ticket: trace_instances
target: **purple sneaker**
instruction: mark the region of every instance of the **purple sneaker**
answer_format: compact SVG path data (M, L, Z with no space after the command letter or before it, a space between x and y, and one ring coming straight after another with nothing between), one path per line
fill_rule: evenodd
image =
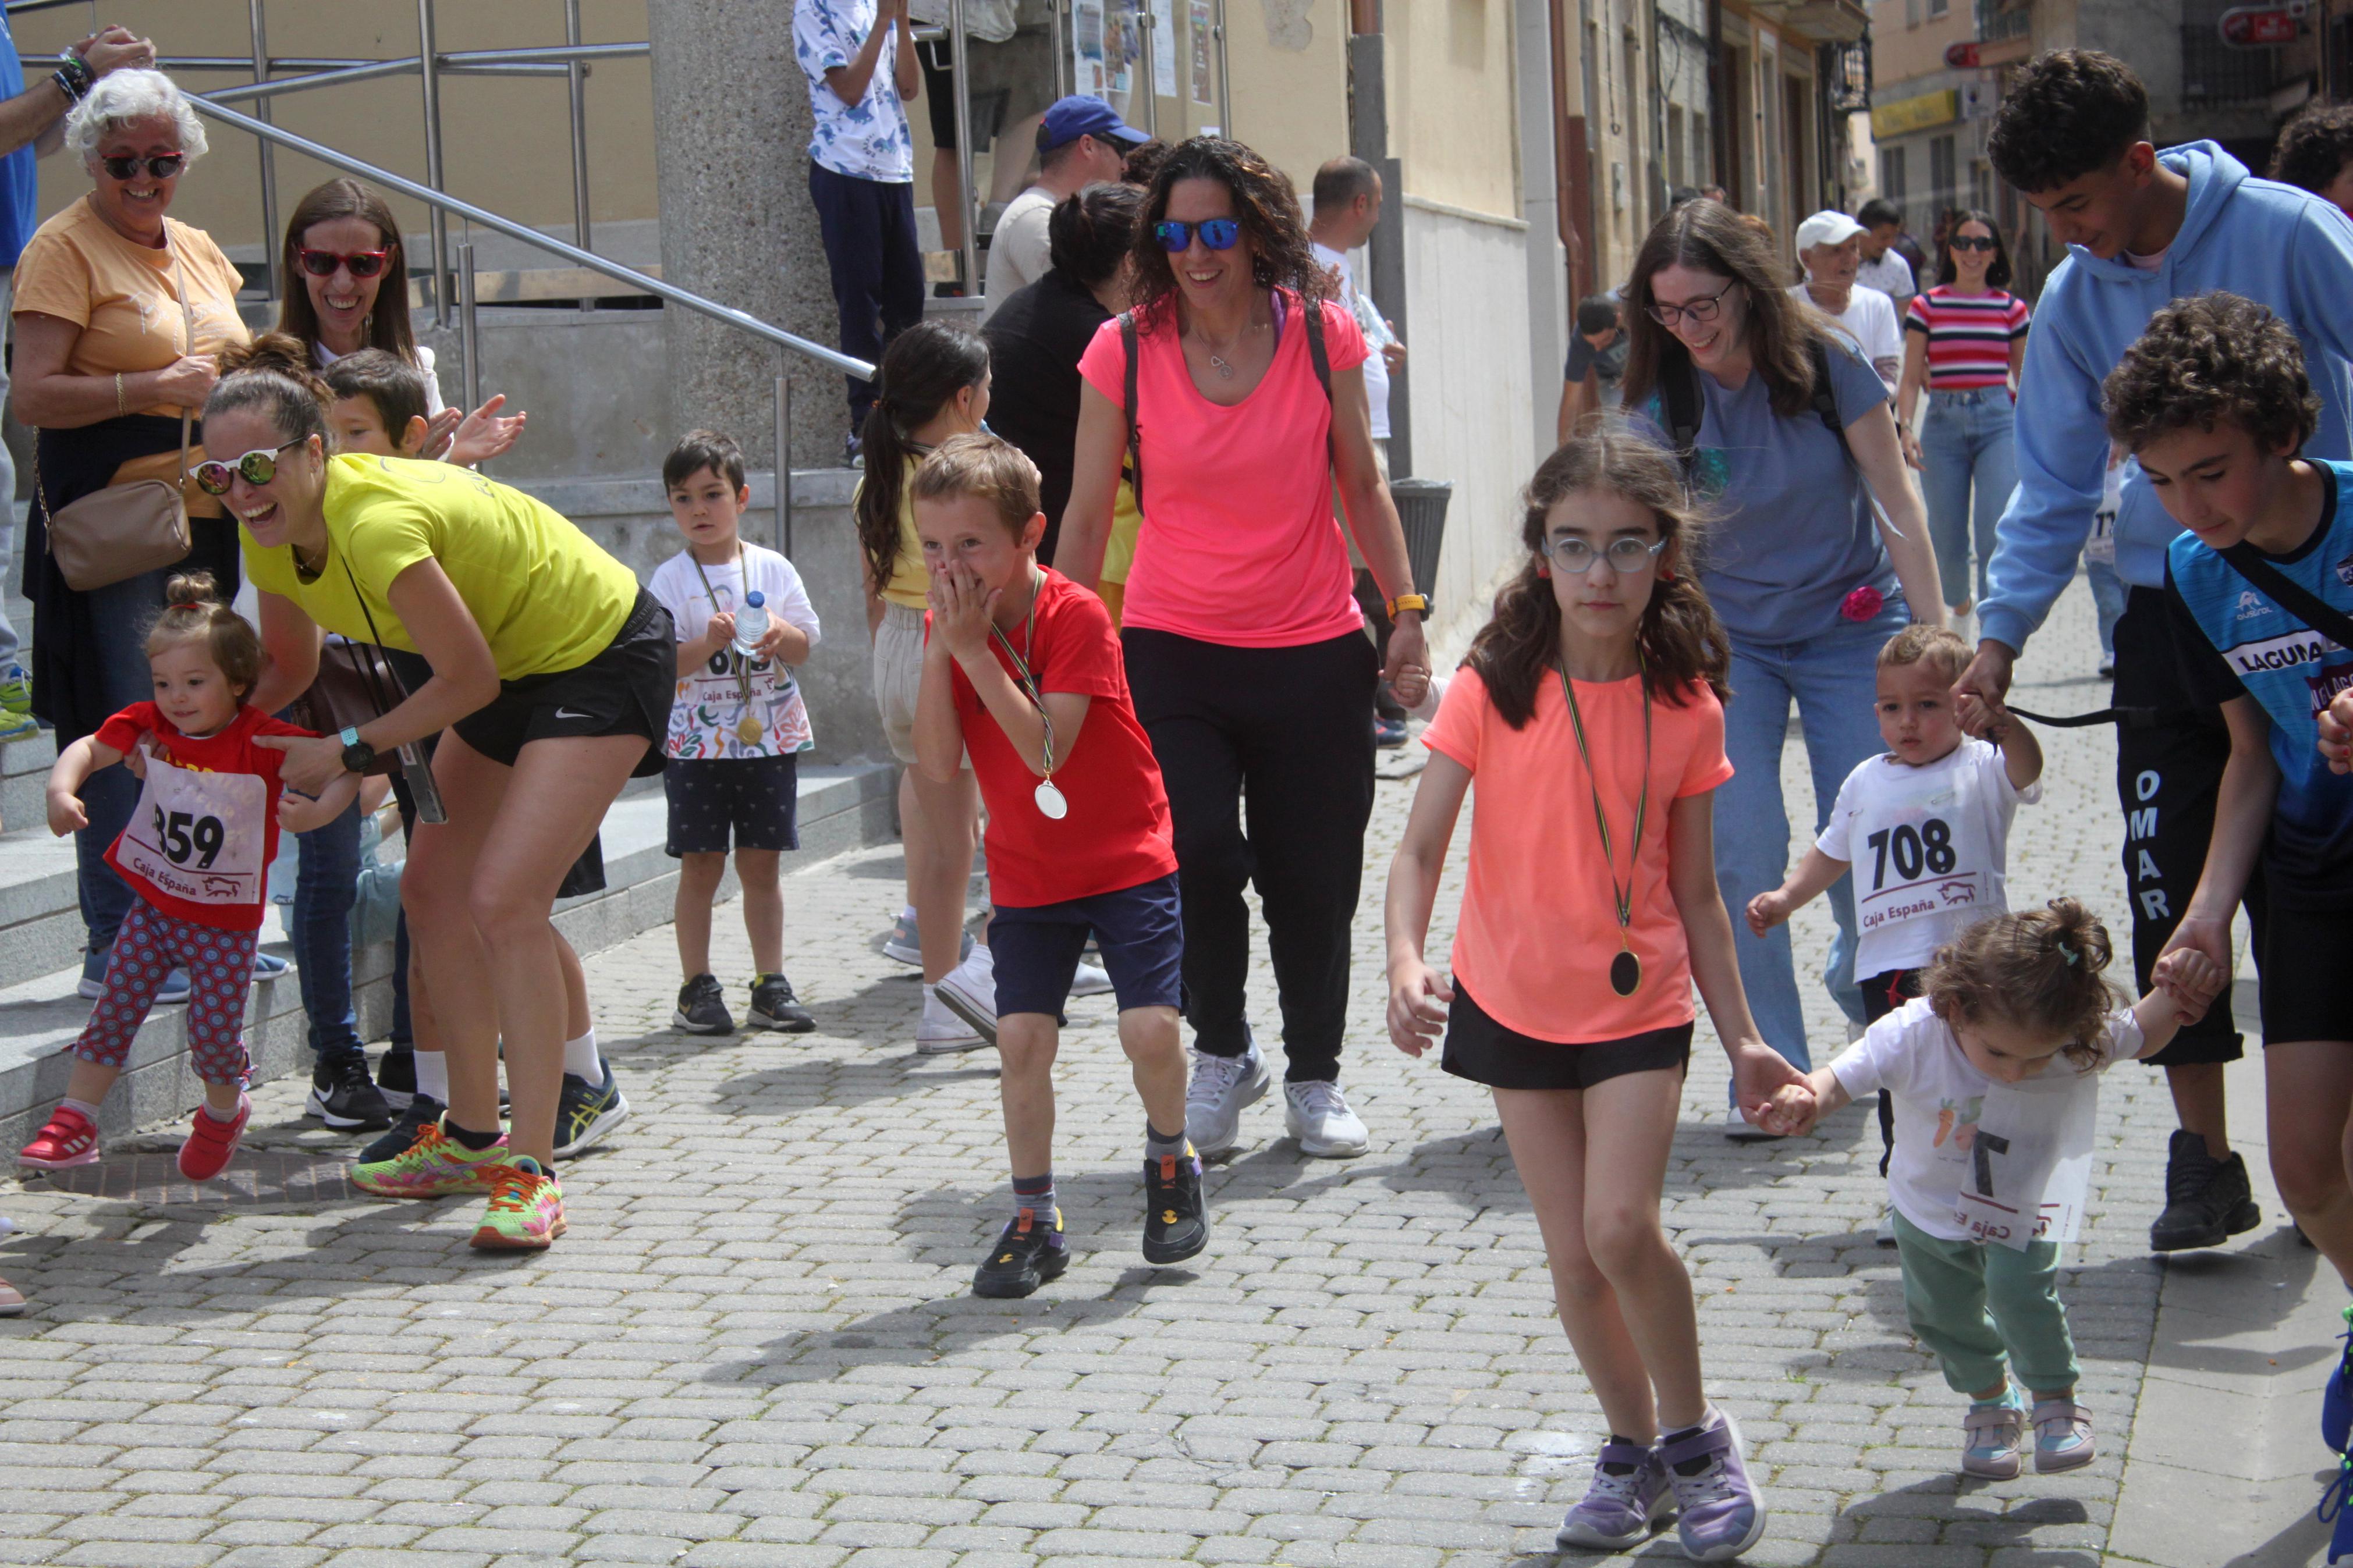
M1601 1447L1588 1492L1567 1516L1556 1537L1558 1546L1616 1551L1641 1545L1675 1510L1666 1473L1651 1447L1612 1442ZM1605 1466L1631 1466L1629 1471L1612 1474Z
M2052 1473L2074 1468L2092 1462L2096 1451L2090 1412L2069 1399L2035 1400L2029 1418L2035 1430L2035 1468L2038 1473Z
M1762 1538L1768 1518L1760 1490L1746 1474L1738 1428L1727 1413L1713 1409L1702 1426L1683 1438L1660 1445L1657 1459L1665 1468L1679 1511L1678 1534L1685 1557L1696 1562L1721 1562L1735 1559Z

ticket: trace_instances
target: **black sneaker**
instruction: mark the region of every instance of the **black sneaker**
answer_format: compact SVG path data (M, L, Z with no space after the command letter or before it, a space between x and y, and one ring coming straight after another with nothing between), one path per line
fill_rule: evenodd
M1188 1153L1144 1161L1146 1204L1142 1253L1147 1262L1156 1266L1176 1263L1198 1255L1207 1247L1210 1231L1198 1156Z
M1012 1299L1024 1298L1065 1271L1068 1262L1067 1248L1062 1243L1059 1215L1051 1227L1038 1223L1032 1211L1024 1210L1008 1222L989 1256L976 1270L973 1286L974 1294L986 1298Z
M338 1131L380 1130L390 1127L394 1114L370 1077L364 1055L357 1052L340 1052L319 1059L314 1066L312 1084L303 1114L309 1118L322 1120L329 1129Z
M602 1083L592 1085L583 1079L568 1073L564 1075L557 1115L554 1152L559 1158L567 1158L583 1152L601 1141L628 1117L629 1108L608 1065L600 1058Z
M448 1107L429 1095L415 1094L388 1131L361 1152L354 1163L376 1163L393 1159L411 1147L425 1128L438 1124Z
M749 1026L791 1033L813 1032L817 1025L812 1015L799 1003L786 976L780 973L760 975L752 985Z
M376 1065L375 1084L388 1109L396 1114L406 1109L416 1093L417 1086L414 1047L410 1045L396 1045L388 1049Z
M2171 1135L2167 1173L2167 1206L2151 1226L2151 1250L2162 1252L2221 1246L2231 1237L2254 1228L2260 1222L2260 1209L2253 1198L2243 1161L2236 1152L2220 1162L2210 1157L2202 1136L2180 1128Z
M714 976L706 973L693 977L681 987L673 1016L673 1026L686 1033L707 1035L731 1034L734 1029L734 1022L724 1004L723 988Z

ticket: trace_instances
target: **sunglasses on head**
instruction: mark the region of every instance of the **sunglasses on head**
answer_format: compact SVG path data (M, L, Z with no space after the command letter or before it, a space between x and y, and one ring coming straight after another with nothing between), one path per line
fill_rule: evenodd
M99 159L100 165L110 177L119 182L127 182L136 177L142 166L156 180L174 178L185 167L187 159L184 153L143 157L132 155L108 156Z
M1240 236L1240 224L1234 218L1211 218L1196 224L1172 220L1162 221L1155 225L1155 236L1165 251L1173 255L1188 249L1193 236L1197 231L1203 246L1211 251L1223 251L1235 247Z
M1948 247L1957 251L1994 252L1998 247L1998 241L1990 237L1954 237L1947 240Z
M306 436L270 448L256 449L246 453L230 462L209 460L196 465L191 471L199 488L208 494L218 496L228 493L234 476L241 474L249 483L258 486L269 484L277 476L279 455L307 441Z
M311 276L324 279L332 276L339 266L348 270L353 279L364 279L378 276L388 263L392 254L390 247L353 253L342 253L301 247L297 252L297 258L303 271Z

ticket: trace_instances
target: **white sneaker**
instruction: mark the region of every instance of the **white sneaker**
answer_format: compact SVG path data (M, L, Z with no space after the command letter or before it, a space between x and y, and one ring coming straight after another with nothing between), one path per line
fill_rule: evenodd
M1747 1121L1736 1106L1726 1106L1723 1128L1725 1136L1731 1141L1748 1142L1772 1141L1778 1136Z
M1229 1151L1237 1142L1240 1110L1265 1096L1271 1079L1261 1053L1254 1041L1240 1058L1220 1058L1193 1048L1194 1064L1187 1098L1187 1133L1198 1156L1208 1158Z
M1892 1208L1883 1211L1874 1230L1873 1240L1875 1246L1893 1248L1898 1247L1899 1243L1894 1224L1894 1212Z
M988 1044L980 1035L944 1006L935 994L927 992L916 1037L916 1049L919 1055L948 1054L981 1048Z
M933 987L933 995L962 1022L979 1034L990 1047L997 1044L997 1007L992 955L987 947L976 947L965 960Z
M1348 1105L1336 1082L1310 1081L1285 1084L1286 1131L1299 1142L1303 1154L1324 1158L1354 1158L1366 1154L1369 1146L1368 1130Z
M1082 961L1078 966L1069 994L1074 998L1102 994L1113 992L1114 986L1105 969L1095 963Z

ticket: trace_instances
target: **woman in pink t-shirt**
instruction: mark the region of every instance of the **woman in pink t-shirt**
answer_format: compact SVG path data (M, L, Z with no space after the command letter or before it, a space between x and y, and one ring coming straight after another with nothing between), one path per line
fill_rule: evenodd
M1177 146L1153 180L1136 240L1132 312L1102 326L1085 355L1072 487L1055 566L1079 584L1096 583L1123 464L1131 458L1128 342L1135 343L1133 460L1144 522L1125 593L1122 638L1132 695L1166 781L1179 864L1188 1015L1197 1035L1187 1130L1203 1155L1232 1148L1241 1110L1265 1093L1269 1076L1244 1015L1249 949L1248 882L1261 892L1285 1026L1287 1128L1309 1155L1349 1157L1366 1152L1369 1138L1336 1086L1355 914L1374 778L1368 710L1378 664L1352 595L1348 550L1330 507L1335 479L1355 542L1392 609L1388 675L1408 704L1419 700L1428 675L1422 613L1396 510L1376 462L1361 368L1368 352L1349 311L1333 301L1289 185L1259 154L1232 141L1204 135ZM1320 336L1329 394L1313 352Z

